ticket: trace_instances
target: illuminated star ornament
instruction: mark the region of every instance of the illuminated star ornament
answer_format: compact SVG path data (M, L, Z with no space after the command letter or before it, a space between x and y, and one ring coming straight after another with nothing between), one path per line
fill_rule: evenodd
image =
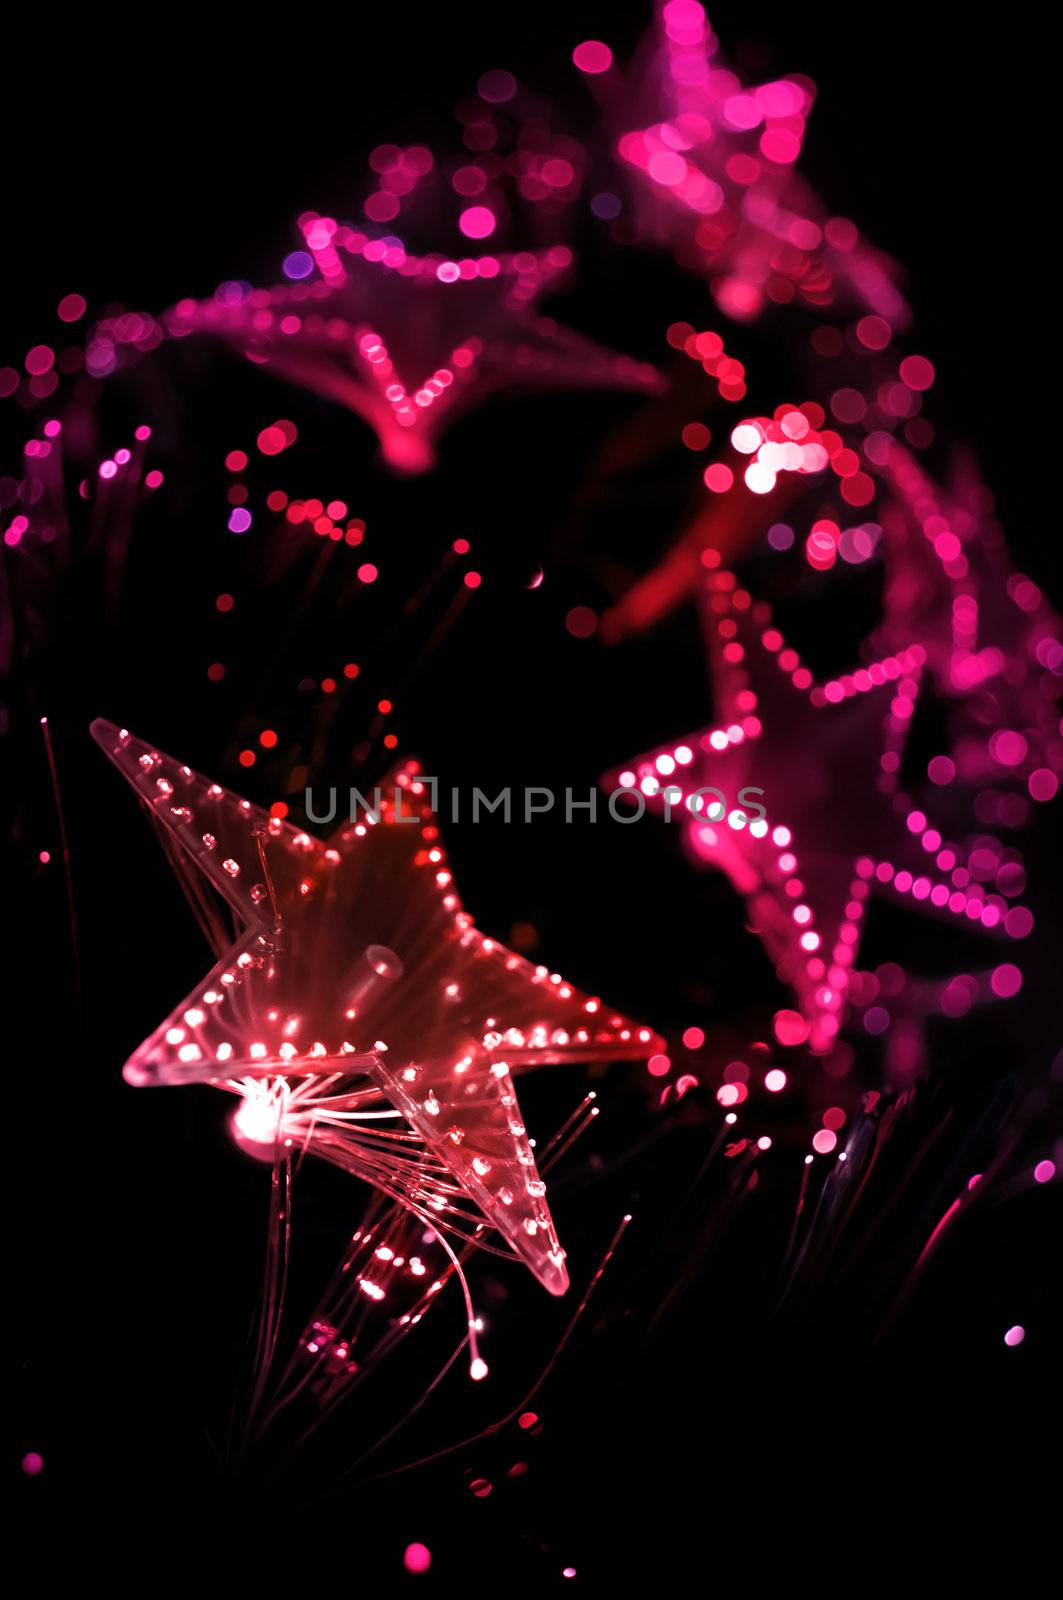
M552 1294L561 1294L569 1280L510 1072L555 1063L643 1058L660 1044L652 1034L478 932L461 906L415 763L401 765L366 815L323 841L269 815L104 720L95 722L92 735L146 803L175 859L197 869L192 887L202 893L204 877L224 898L244 930L211 971L135 1051L123 1071L132 1085L216 1084L242 1095L233 1130L244 1147L304 1147L364 1177L439 1229L462 1203L491 1224Z
M901 895L908 902L991 929L1026 933L1027 921L1007 923L1008 902L977 882L963 851L948 843L898 789L901 757L917 694L925 652L917 645L820 685L772 623L770 609L739 586L733 573L719 570L704 580L718 724L642 758L604 780L609 789L628 789L670 816L674 809L682 817L693 854L723 870L747 902L751 924L799 1001L813 1051L828 1052L838 1036L869 898L873 888Z
M758 85L745 85L723 59L703 7L695 0L671 0L659 8L658 31L646 41L636 65L634 90L617 103L616 112L627 116L632 95L646 121L633 128L628 123L618 140L618 154L636 178L641 224L648 239L670 246L682 266L705 275L720 309L738 321L750 321L771 305L798 302L821 309L862 307L898 326L907 321L908 309L894 282L896 271L889 259L869 247L850 220L833 216L795 169L816 89L806 77L786 77Z
M613 352L535 312L537 302L572 266L568 247L454 259L409 254L398 239L375 239L331 219L311 214L300 219L308 252L319 275L311 280L259 290L229 283L207 301L182 300L166 317L170 335L211 334L227 340L251 360L316 393L335 399L362 417L376 432L385 461L397 471L414 474L432 467L437 436L456 415L501 390L588 388L657 391L663 383L653 366Z

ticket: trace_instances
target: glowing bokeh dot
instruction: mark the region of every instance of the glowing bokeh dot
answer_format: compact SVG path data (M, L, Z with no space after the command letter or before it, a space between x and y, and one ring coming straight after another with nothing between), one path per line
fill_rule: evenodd
M590 637L597 631L598 621L596 613L588 606L577 606L570 609L565 618L565 628L571 636L578 639L585 639Z
M404 1565L407 1571L413 1574L422 1574L430 1569L431 1561L431 1553L427 1546L421 1543L415 1542L408 1545L404 1553Z
M597 75L607 72L613 63L613 55L611 49L601 41L587 40L576 46L572 54L573 62L579 70L589 75Z
M779 1043L788 1046L795 1046L804 1042L810 1031L809 1024L801 1014L792 1010L784 1009L777 1012L774 1019L774 1030Z
M1004 1336L1004 1342L1007 1347L1012 1348L1019 1346L1025 1340L1025 1330L1023 1326L1016 1324L1009 1328Z

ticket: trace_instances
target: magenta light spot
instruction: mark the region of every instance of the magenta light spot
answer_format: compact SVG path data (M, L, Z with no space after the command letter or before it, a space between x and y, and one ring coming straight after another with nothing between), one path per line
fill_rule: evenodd
M366 584L370 584L374 582L378 575L378 570L376 566L371 563L366 563L358 567L357 576L360 581Z
M812 1142L814 1150L820 1154L829 1154L837 1147L837 1137L834 1132L826 1128L821 1128L814 1136Z
M53 350L45 345L37 345L28 352L25 361L26 370L32 375L39 376L50 372L54 364L55 358Z
M1027 783L1029 793L1034 802L1045 803L1053 799L1058 791L1058 780L1055 774L1049 768L1038 768L1030 774Z
M404 1554L404 1565L407 1571L414 1574L420 1574L426 1572L431 1566L431 1552L425 1544L415 1542L408 1545Z
M57 314L60 320L67 324L77 321L84 315L86 308L86 301L80 294L72 293L64 296L60 301L57 308Z
M500 104L512 99L518 88L517 80L511 73L503 69L494 69L483 74L477 83L477 91L481 99L493 104Z
M1012 964L1002 964L994 969L991 978L991 986L995 995L1001 998L1009 998L1018 993L1022 986L1022 975L1020 969Z
M670 1058L664 1054L656 1054L651 1057L647 1064L647 1069L652 1076L657 1077L667 1076L671 1068Z
M928 765L928 776L935 785L945 786L952 782L955 776L955 764L949 756L939 755L932 758Z
M613 63L613 53L607 45L598 40L589 40L581 43L573 50L572 57L574 63L579 70L589 75L597 75L607 72Z
M488 206L479 205L466 208L460 215L459 226L462 233L467 237L473 239L481 239L489 237L495 230L496 220L494 212Z
M235 534L242 534L247 532L252 524L252 515L246 508L238 507L231 512L228 521L229 530Z
M1004 1344L1010 1348L1018 1347L1025 1340L1025 1330L1023 1326L1019 1325L1014 1325L1007 1330L1004 1336Z
M1005 766L1018 766L1026 755L1028 746L1025 737L1017 731L1005 729L993 735L990 741L990 752L994 760Z
M1038 1184L1047 1184L1055 1177L1056 1168L1054 1162L1050 1159L1044 1159L1035 1165L1033 1173L1034 1179Z
M29 1451L23 1457L21 1463L23 1473L28 1476L38 1476L42 1470L44 1464L42 1455L35 1451Z
M705 1035L702 1028L695 1026L691 1026L684 1030L682 1037L682 1042L685 1048L692 1050L700 1049L704 1043Z

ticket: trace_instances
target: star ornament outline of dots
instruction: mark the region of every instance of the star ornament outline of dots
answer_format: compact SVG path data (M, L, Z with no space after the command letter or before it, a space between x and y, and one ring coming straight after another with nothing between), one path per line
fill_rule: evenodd
M232 285L211 300L181 300L164 319L170 336L205 334L222 338L251 360L303 387L337 401L361 417L375 431L384 461L398 473L419 474L434 466L437 436L457 415L503 390L609 389L657 393L666 385L653 365L613 351L537 312L537 303L569 273L574 255L566 246L453 260L440 255L414 256L397 239L379 240L311 213L302 222L305 241L319 274L313 281L245 291Z
M782 978L795 992L813 1052L827 1054L837 1041L871 893L886 892L916 907L1020 938L1029 931L1029 913L982 889L970 871L963 847L949 843L900 788L899 772L926 654L919 644L819 685L773 623L768 604L755 601L728 570L707 575L703 596L719 721L708 729L667 744L606 775L605 788L633 791L668 818L679 814L694 858L723 870L746 902L750 921Z
M128 1060L123 1075L135 1086L210 1083L245 1094L268 1080L355 1078L388 1101L544 1286L556 1295L567 1288L568 1275L514 1088L512 1073L537 1066L587 1061L640 1060L662 1047L658 1036L483 935L461 906L416 761L400 763L363 819L339 828L327 842L269 814L101 718L92 724L92 736L134 788L168 842L221 894L245 931Z

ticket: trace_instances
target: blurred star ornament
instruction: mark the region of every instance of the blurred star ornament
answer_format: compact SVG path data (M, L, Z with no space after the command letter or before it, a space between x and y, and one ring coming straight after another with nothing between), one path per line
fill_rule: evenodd
M650 365L610 351L535 311L536 304L570 269L573 253L566 247L455 259L409 254L398 240L379 240L311 213L301 220L307 247L320 276L310 281L251 291L230 283L211 300L182 300L165 319L170 335L211 334L226 340L254 362L352 409L375 430L385 461L398 472L419 473L433 466L438 434L456 415L502 390L592 388L656 391L663 381Z
M894 496L883 512L886 575L883 621L872 643L875 648L891 648L903 635L922 642L937 691L952 706L950 750L930 763L930 779L941 787L995 786L1019 780L1034 800L1048 800L1056 793L1063 768L1063 749L1057 701L1063 686L1063 626L1037 584L1012 567L1001 529L989 516L987 494L966 466L950 493L938 487L910 452L894 443L887 460Z
M1005 928L1005 899L981 888L959 848L945 842L923 813L910 805L899 786L901 758L925 656L919 644L820 685L774 625L767 604L755 602L729 571L719 571L704 579L718 725L644 756L605 779L606 788L623 789L682 821L694 856L723 870L747 903L751 923L800 1005L814 1052L826 1053L836 1042L872 889L902 895L905 901L991 929Z
M419 1206L441 1211L453 1194L471 1200L549 1291L560 1295L568 1285L566 1270L509 1069L585 1060L638 1059L656 1048L655 1036L479 933L462 909L415 763L401 766L373 809L325 842L260 810L102 719L93 724L92 735L134 787L158 824L172 856L191 863L223 897L245 930L208 975L130 1057L124 1075L134 1085L213 1083L243 1095L233 1128L244 1147L300 1144L396 1193L396 1168L358 1145L364 1120L389 1115L404 1119L437 1164L434 1185L422 1185L405 1149L401 1169Z
M629 117L632 100L645 120L622 128L617 153L636 178L637 210L642 231L653 242L670 246L682 266L704 275L721 310L737 321L752 321L771 305L796 301L821 310L874 312L896 327L908 321L908 306L895 284L896 268L883 254L870 248L850 221L834 216L795 170L816 89L807 77L789 76L758 85L745 85L723 59L703 7L694 0L671 0L660 6L656 29L642 47L629 93L615 104L616 117Z

